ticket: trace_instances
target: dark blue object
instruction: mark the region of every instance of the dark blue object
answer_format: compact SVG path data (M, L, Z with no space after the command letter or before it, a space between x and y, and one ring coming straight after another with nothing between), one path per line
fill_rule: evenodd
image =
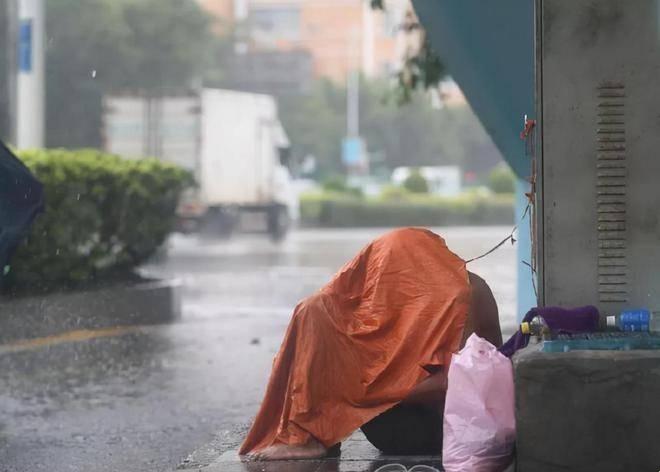
M649 310L645 309L640 309L636 310L626 310L621 313L618 320L619 324L619 330L627 332L647 332L650 330L651 314Z
M42 184L34 177L26 166L0 141L0 286L5 276L10 257L20 242L27 234L34 219L44 208L43 191Z

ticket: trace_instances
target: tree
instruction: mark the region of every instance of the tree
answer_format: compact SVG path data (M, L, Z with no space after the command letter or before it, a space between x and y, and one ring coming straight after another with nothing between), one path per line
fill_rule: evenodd
M457 165L480 174L492 168L500 159L492 142L469 107L434 109L423 91L412 91L407 106L399 106L396 100L391 98L390 82L386 81L363 81L360 88L361 134L366 140L370 152L384 156L385 172L397 166ZM343 172L341 160L341 140L345 136L346 90L325 80L315 84L308 96L284 97L280 98L280 115L291 140L293 157L299 162L307 155L315 155L317 162L317 177L321 179L331 175ZM390 99L385 99L390 94Z
M417 50L409 51L402 69L397 75L397 85L394 91L399 104L409 103L414 99L416 91L437 88L439 84L447 75L447 70L442 60L434 51L426 33L413 12L409 10L400 28L410 35L415 35L419 45ZM465 151L462 161L464 170L471 170L478 174L483 174L496 163L501 160L501 156L493 143L491 138L487 135L471 109L465 109L457 113L452 123L446 123L447 127L453 127L458 134L445 134L450 141L459 142ZM372 9L387 9L387 0L370 0Z
M189 88L194 85L195 80L200 81L207 64L214 40L211 30L212 18L193 0L122 0L124 4L123 11L123 19L127 28L126 42L124 51L126 60L123 79L112 85L115 90L133 90L160 94L167 90L177 90Z
M193 0L56 0L47 0L46 25L48 40L46 59L46 81L47 145L69 147L100 147L102 143L102 98L105 93L136 93L155 96L166 92L188 90L201 76L208 62L215 43L211 30L211 17Z
M412 96L412 92L420 88L427 89L436 87L447 75L446 67L440 58L434 51L424 30L413 13L409 11L400 27L405 33L418 35L419 45L417 50L409 52L405 58L402 69L397 74L397 84L396 91L399 103L408 103ZM373 10L386 10L386 0L369 0Z
M344 171L340 160L341 152L341 141L345 134L345 90L336 86L327 80L320 80L315 83L310 94L306 95L280 97L280 115L284 126L291 138L293 155L294 159L299 162L307 155L314 155L317 160L317 176L323 178Z
M425 194L429 192L428 183L426 179L422 174L419 169L413 169L410 174L403 183L403 187L407 190L412 193L421 194Z
M46 4L46 27L48 39L46 54L46 144L51 147L99 147L101 139L102 95L121 75L116 66L122 63L127 34L119 5L105 0L89 0L82 2L75 0L49 0Z

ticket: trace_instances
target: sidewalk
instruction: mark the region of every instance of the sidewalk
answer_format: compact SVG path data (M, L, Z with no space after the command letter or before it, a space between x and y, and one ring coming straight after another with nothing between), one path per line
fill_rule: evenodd
M227 433L215 442L190 456L177 470L186 470L198 472L374 472L380 467L387 464L403 464L409 468L415 465L422 464L432 466L442 471L440 456L383 456L369 443L361 432L357 432L342 444L340 457L317 460L261 462L242 462L237 454L237 447L242 435L236 437L239 431ZM211 457L215 454L216 458Z

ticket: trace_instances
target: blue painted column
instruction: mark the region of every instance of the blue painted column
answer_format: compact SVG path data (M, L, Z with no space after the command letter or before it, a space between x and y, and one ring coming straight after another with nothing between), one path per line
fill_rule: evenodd
M529 192L530 184L526 180L518 178L516 181L516 190L515 214L516 221L521 221L518 227L517 242L517 320L520 322L529 309L537 305L536 295L534 289L532 273L530 267L523 262L531 263L532 255L531 233L530 232L531 215L528 213L522 221L521 220L529 202L525 193Z

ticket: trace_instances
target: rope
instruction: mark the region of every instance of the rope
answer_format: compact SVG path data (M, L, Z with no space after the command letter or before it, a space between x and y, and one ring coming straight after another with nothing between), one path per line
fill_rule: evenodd
M533 223L535 216L534 206L536 191L536 143L535 136L536 120L529 119L525 114L524 121L524 126L520 136L521 140L525 141L525 149L526 153L531 159L531 176L529 179L530 187L530 192L525 194L528 199L528 203L522 216L509 235L496 245L485 253L477 257L468 260L466 264L485 258L499 249L510 240L513 245L516 241L514 236L520 225L529 213ZM531 262L521 261L530 268L532 275L532 281L534 292L538 299L538 292L535 279L537 262L536 259L536 240L535 225L530 223L530 238L532 247Z
M486 252L481 255L466 261L466 264L479 260L488 256L493 253L500 248L510 240L513 245L516 241L515 234L518 229L519 225L523 222L525 218L531 210L531 202L528 202L527 206L522 216L517 224L513 228L509 235L496 245Z

